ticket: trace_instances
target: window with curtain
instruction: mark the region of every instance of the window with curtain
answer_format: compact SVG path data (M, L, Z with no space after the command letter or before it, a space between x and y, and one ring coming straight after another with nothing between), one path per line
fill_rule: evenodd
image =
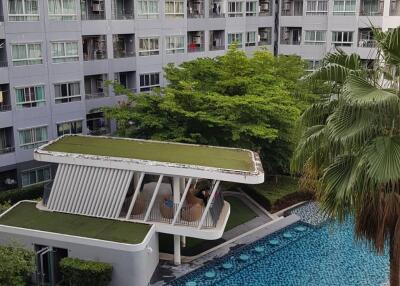
M28 108L37 107L45 105L45 97L44 86L33 86L31 87L15 88L16 96L16 104L18 108Z
M80 82L71 82L67 83L62 83L56 84L54 85L55 91L55 102L56 104L63 103L67 103L75 101L81 101Z
M246 41L245 45L248 46L255 46L256 44L256 32L250 31L252 32L246 32Z
M140 77L140 92L146 92L150 91L154 88L156 87L160 87L160 73L150 73L146 74L141 74Z
M149 38L140 38L139 41L139 56L144 56L159 55L159 38L157 37L153 37Z
M63 21L76 20L77 18L76 0L48 0L48 12L49 18L50 20Z
M157 0L139 0L138 3L138 17L141 18L157 18L159 14L159 1Z
M8 13L9 21L38 21L39 17L38 0L8 0Z
M21 172L21 176L22 186L25 187L30 186L36 184L43 183L51 180L51 167L49 166L44 166L46 167L42 167L24 171Z
M185 51L184 36L167 36L166 39L166 52L167 54L184 53Z
M232 2L228 2L228 17L239 17L243 16L242 3L241 1L234 1Z
M37 147L47 142L48 140L48 135L47 126L41 126L43 127L38 127L25 129L21 130L18 131L19 137L19 147L22 149L32 149Z
M349 31L334 31L336 32L332 32L332 44L337 47L340 46L352 46L353 42L353 32Z
M66 134L81 134L82 132L82 120L75 120L77 121L73 121L65 122L57 124L57 135L58 137Z
M321 45L325 43L326 41L326 31L321 31L314 30L310 31L305 31L305 39L304 43L308 45Z
M70 42L52 42L51 45L51 50L53 63L63 63L68 62L79 61L78 46L78 42L76 41L72 41Z
M335 0L333 6L333 15L355 15L356 5L356 0Z
M328 14L328 1L324 0L309 0L308 2L307 0L306 15L324 15Z
M173 1L165 1L165 14L167 17L182 18L184 17L184 1L182 0L177 0Z
M39 43L25 43L23 44L12 44L12 61L14 66L31 65L38 64L42 64L43 61L42 56L41 44Z
M235 44L236 44L238 48L242 47L242 33L228 33L228 45Z
M250 1L246 2L246 16L256 16L257 12L257 1Z

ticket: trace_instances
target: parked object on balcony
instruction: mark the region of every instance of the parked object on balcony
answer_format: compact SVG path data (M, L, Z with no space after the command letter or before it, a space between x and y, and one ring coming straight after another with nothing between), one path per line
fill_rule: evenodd
M162 200L160 202L160 212L163 218L172 219L174 215L174 204L172 198L172 196L164 196Z

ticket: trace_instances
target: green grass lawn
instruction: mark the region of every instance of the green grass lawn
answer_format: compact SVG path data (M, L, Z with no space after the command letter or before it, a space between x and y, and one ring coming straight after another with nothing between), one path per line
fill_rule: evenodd
M67 136L46 147L45 150L72 153L117 157L165 162L203 166L246 171L253 171L255 168L249 151L225 148L218 148L207 146L184 145L180 144L172 143L152 142L105 138L81 136Z
M231 204L231 212L226 226L225 231L227 231L252 219L257 217L256 213L243 203L238 197L229 196L224 199ZM207 240L186 237L186 247L182 249L182 254L188 256L196 255L221 243L225 240L221 240L223 239L207 241ZM163 234L160 233L159 236L160 252L173 253L173 235Z
M5 225L44 231L78 236L98 239L133 244L141 243L150 229L150 225L135 223L123 222L112 220L60 213L44 211L41 211L36 208L35 203L24 202L20 204L7 214L0 218L0 224Z
M276 182L274 178L267 178L263 184L253 185L251 187L260 194L267 198L270 201L272 205L279 199L283 197L288 194L298 191L298 179L293 177L285 176L278 176L278 180Z

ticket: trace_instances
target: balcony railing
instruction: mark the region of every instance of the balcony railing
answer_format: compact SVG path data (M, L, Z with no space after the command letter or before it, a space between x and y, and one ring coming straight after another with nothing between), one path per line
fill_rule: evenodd
M189 44L188 46L188 50L189 54L191 52L202 52L206 49L205 48L204 44L202 44L198 46L196 46Z
M89 130L88 132L88 135L98 136L103 135L107 135L111 134L110 128L107 126L103 127L93 130Z
M377 45L376 41L374 40L369 39L365 40L360 39L362 40L359 41L359 47L368 48L375 48Z
M7 147L5 148L1 148L0 150L0 154L3 154L15 152L15 147Z
M109 96L104 92L98 92L100 93L95 93L85 94L85 97L87 100L101 98Z
M157 198L154 203L147 219L147 221L172 224L175 216L178 210L179 203L173 203L171 199L166 200L162 198ZM194 227L198 227L202 216L203 216L206 206L198 204L190 205L185 203L182 207L175 223L176 225L180 225ZM203 223L202 228L215 228L219 219L224 203L223 194L219 190L216 194ZM144 199L138 197L135 203L130 219L139 220L144 220L147 212L147 208L149 207L151 199L148 198ZM128 198L124 203L120 216L124 218L131 202L131 198Z
M209 49L210 51L225 50L225 45L219 45L215 46L210 46Z
M81 16L82 20L105 20L106 18L105 14L82 14Z
M112 19L117 20L129 20L134 19L134 12L132 11L113 11L112 18Z
M0 68L4 67L8 67L8 62L6 61L0 61Z
M0 112L5 112L10 111L12 110L12 106L10 105L0 104Z
M97 50L90 54L83 54L84 61L97 60L107 59L107 52L104 50Z
M130 50L126 51L114 51L114 58L120 58L135 57L135 51L133 50L129 51Z

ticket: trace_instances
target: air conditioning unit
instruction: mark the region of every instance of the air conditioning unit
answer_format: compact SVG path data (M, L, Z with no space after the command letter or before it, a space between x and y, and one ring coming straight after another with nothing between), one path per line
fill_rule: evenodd
M269 11L269 3L267 2L268 3L264 3L260 5L261 12L262 11Z
M104 3L100 2L101 3L93 3L92 6L92 11L95 12L104 12Z

